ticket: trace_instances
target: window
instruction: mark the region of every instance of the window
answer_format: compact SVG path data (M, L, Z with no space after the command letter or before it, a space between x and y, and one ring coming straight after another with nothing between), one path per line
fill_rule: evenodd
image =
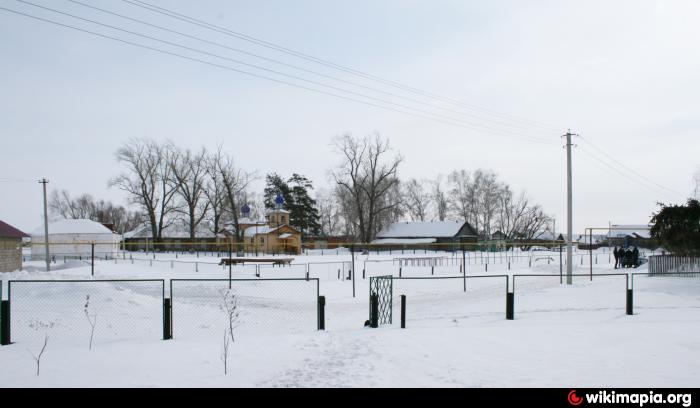
M261 237L260 239L260 243L263 244L264 244L264 237Z
M286 221L285 220L285 216L281 216L281 222L283 225Z

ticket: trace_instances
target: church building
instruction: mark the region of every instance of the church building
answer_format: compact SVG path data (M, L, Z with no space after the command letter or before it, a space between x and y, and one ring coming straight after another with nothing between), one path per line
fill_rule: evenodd
M249 253L292 254L301 254L302 237L302 233L290 225L290 212L284 209L284 199L279 193L275 199L275 208L266 214L267 222L263 223L259 221L255 221L250 218L250 207L246 204L241 209L242 218L240 218L238 224L243 231L244 251Z

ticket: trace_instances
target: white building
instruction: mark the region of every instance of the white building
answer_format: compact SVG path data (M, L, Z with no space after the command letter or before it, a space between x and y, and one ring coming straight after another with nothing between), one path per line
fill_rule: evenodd
M49 224L49 248L50 256L62 257L67 256L74 257L78 256L87 257L91 256L92 244L95 244L94 250L97 257L112 256L118 254L120 237L102 224L86 219L63 219ZM45 242L44 227L40 226L31 234L32 250L32 260L45 260Z

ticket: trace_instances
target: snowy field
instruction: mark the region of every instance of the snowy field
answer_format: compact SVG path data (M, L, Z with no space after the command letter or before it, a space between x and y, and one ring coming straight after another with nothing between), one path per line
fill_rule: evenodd
M221 309L222 297L229 287L229 267L217 266L217 257L159 253L154 261L146 254L138 254L139 259L97 260L93 279L88 261L58 261L47 274L41 262L26 262L24 271L2 274L3 300L8 297L8 280L76 280L62 283L12 282L12 345L0 347L0 385L4 387L158 387L363 387L696 387L700 366L700 278L634 277L634 316L625 315L626 276L575 276L573 286L559 284L559 252L536 251L510 260L501 254L468 254L466 283L459 275L461 254L410 252L406 253L356 255L355 298L352 280L346 279L352 264L349 253L296 256L291 267L237 266L232 269L231 291L238 296L239 319L230 353L228 375L224 375L220 355L227 318ZM400 275L405 279L393 279L393 324L374 329L363 327L368 315L369 276ZM594 253L594 274L646 272L646 267L614 271L607 252ZM542 274L546 276L515 278L515 321L505 320L506 282L512 286L512 274ZM173 340L163 341L163 294L173 303ZM439 266L400 265L395 258L441 257ZM325 331L317 331L316 294L326 296ZM399 328L399 298L404 293L407 297L407 329ZM574 258L575 273L588 274L588 253L581 253ZM40 350L46 335L49 339L38 376L32 355ZM88 302L88 315L96 316L93 346L89 351L91 328L84 311ZM92 279L143 280L138 282L96 282ZM273 278L294 278L286 281L267 281ZM409 279L438 276L443 279Z

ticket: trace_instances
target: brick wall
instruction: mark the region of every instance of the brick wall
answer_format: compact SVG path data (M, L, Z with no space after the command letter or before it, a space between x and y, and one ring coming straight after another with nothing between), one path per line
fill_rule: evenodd
M11 272L20 269L22 265L21 248L21 240L0 239L0 272Z

